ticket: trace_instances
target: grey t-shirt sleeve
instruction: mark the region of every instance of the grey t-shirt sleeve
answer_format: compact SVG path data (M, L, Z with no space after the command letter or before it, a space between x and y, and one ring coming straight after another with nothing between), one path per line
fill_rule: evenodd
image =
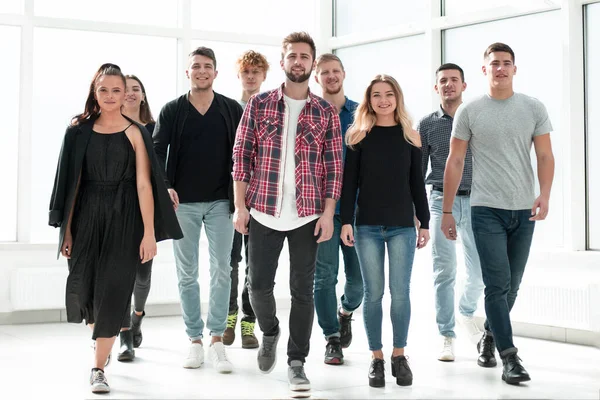
M468 115L468 111L463 103L457 110L454 118L452 132L452 137L456 137L456 138L461 140L468 141L471 139L472 133L470 127L470 123Z
M536 124L533 136L537 136L549 133L553 130L553 128L547 112L546 108L542 102L536 99L535 100Z

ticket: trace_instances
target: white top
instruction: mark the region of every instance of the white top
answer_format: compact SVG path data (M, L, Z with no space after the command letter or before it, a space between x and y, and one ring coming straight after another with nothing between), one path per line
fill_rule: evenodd
M296 204L295 159L295 145L297 129L299 117L306 103L306 99L300 100L292 99L284 95L286 107L285 115L286 119L283 131L286 133L282 139L282 156L280 168L280 182L278 186L280 188L279 211L279 217L269 215L258 211L252 208L250 212L253 218L263 225L271 229L279 231L290 231L298 228L318 218L322 215L318 214L300 218L298 215Z

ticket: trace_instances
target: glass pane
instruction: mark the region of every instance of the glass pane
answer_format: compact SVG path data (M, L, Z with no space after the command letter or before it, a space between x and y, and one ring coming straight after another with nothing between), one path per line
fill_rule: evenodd
M0 26L0 37L4 38L0 43L0 52L3 60L0 64L0 86L2 90L2 96L0 96L0 109L2 109L2 126L0 133L2 144L0 155L0 171L3 171L3 187L0 199L0 241L16 241L17 213L17 182L19 118L20 68L20 39L21 31L19 27L12 27Z
M586 6L587 24L586 39L587 43L586 56L586 89L587 131L588 177L588 215L589 237L589 247L596 250L600 250L600 206L600 162L600 115L598 111L600 107L600 80L597 72L600 68L600 3Z
M48 1L34 1L34 15L49 17L77 19L118 23L126 23L140 25L153 25L167 27L176 27L178 22L178 1L152 0L103 0L99 6L90 7L92 3L79 0L56 0Z
M293 31L305 31L311 34L316 34L316 0L307 0L301 3L277 0L255 0L250 2L246 0L213 1L199 0L191 0L192 28L207 31L234 32L242 32L250 34L279 35L284 36Z
M540 9L549 5L556 5L560 6L561 2L560 0L549 0L536 2L519 0L504 0L500 2L493 0L444 0L444 16L451 16L475 12L483 10L497 11L503 14L513 11L521 11L525 7L532 10Z
M254 50L264 55L269 63L270 67L266 79L261 88L261 91L267 91L279 86L285 81L285 75L280 65L281 55L281 46L275 46L255 45L239 43L198 40L192 42L192 49L202 46L210 47L215 53L217 61L217 67L218 75L214 82L214 90L219 93L237 100L241 97L242 88L237 75L237 69L236 62L239 56L244 52L248 50ZM321 94L321 89L311 76L310 83L310 88L316 94Z
M335 16L336 36L341 36L353 33L370 31L374 29L379 29L405 23L423 23L427 15L427 1L395 0L377 0L373 1L355 0L335 0Z
M4 1L0 2L0 13L4 13L21 14L23 13L23 0L7 0L9 1Z
M391 75L398 81L403 91L405 99L405 104L415 124L424 115L430 112L430 88L427 74L428 69L424 34L409 37L345 48L336 50L337 54L343 62L346 73L346 77L344 85L346 95L355 101L360 102L364 96L364 92L374 76L382 73ZM406 59L409 54L411 59Z
M445 31L444 38L444 62L456 63L463 68L468 86L463 96L464 101L487 92L487 81L482 72L483 54L488 45L498 41L508 44L515 51L515 63L518 69L514 81L514 90L539 99L546 106L554 129L551 136L556 165L550 204L550 212L546 221L537 224L534 240L534 244L546 247L563 247L563 164L562 155L561 108L560 83L556 78L562 76L562 65L560 60L561 48L560 30L555 28L560 25L560 11L554 11L458 28ZM540 67L540 54L555 55L549 65ZM535 154L532 148L532 160L536 182L536 193L539 193ZM542 42L537 37L545 37Z
M57 159L65 130L73 116L83 111L91 79L100 65L106 62L111 62L119 65L125 74L135 74L141 79L146 88L148 101L155 117L165 103L176 97L177 61L177 39L159 38L155 37L42 28L34 28L34 57L33 76L34 96L33 105L32 160L33 192L32 205L32 242L56 242L58 231L47 226L48 205L54 177ZM69 60L69 62L52 63L52 60ZM72 56L76 49L77 57Z

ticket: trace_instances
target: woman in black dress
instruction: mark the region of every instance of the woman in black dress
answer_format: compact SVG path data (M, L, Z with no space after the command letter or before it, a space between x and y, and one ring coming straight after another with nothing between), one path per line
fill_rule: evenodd
M92 327L92 337L96 342L95 360L90 379L92 393L105 393L110 391L103 369L127 311L138 267L156 256L156 240L182 237L173 209L148 137L142 133L144 127L121 115L121 107L124 101L126 81L119 67L113 64L103 64L97 72L91 84L84 112L74 118L66 132L61 151L50 206L50 225L61 228L59 240L60 253L68 259L69 272L66 288L67 321L79 323L83 320Z
M152 260L139 266L136 276L133 294L134 298L134 309L131 314L127 313L124 319L120 335L120 349L118 355L118 361L132 361L135 357L135 353L134 348L138 348L141 344L143 338L141 328L143 318L146 314L144 310L151 286ZM145 88L140 79L134 75L126 75L126 90L124 102L121 110L122 114L132 120L145 126L150 138L154 130L155 122L149 104Z

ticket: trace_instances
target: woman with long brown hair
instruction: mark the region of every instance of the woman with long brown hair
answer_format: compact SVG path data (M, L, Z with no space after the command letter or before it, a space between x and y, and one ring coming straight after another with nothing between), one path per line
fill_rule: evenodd
M95 342L95 359L90 378L91 391L95 393L106 393L110 391L104 372L108 357L125 315L131 296L138 266L151 260L156 254L156 241L169 238L180 238L182 235L148 137L141 134L144 127L121 115L126 83L120 68L113 64L104 64L97 71L91 83L84 112L76 116L66 131L59 159L50 206L49 225L60 228L59 252L68 259L69 272L66 288L66 308L68 322L81 323L84 319L92 329L92 338Z
M117 359L120 361L132 361L135 357L135 352L134 348L138 348L141 344L143 338L141 328L142 321L145 315L145 307L151 286L152 260L151 260L139 266L137 270L133 294L134 300L134 309L131 314L127 313L124 320L120 334L120 348ZM155 122L149 105L148 98L145 87L140 79L134 75L125 75L126 81L126 87L125 98L121 110L123 115L145 126L146 131L141 131L150 138L154 130Z
M372 358L369 374L369 384L373 387L385 387L384 358L382 348L382 301L385 284L385 251L387 246L389 265L389 285L391 296L391 316L393 331L392 373L398 385L412 385L412 372L404 355L411 312L409 290L415 247L423 248L429 240L428 226L429 212L421 166L420 135L412 129L410 118L405 108L402 90L394 78L387 75L377 75L369 84L362 102L358 106L353 124L346 133L346 142L349 148L346 154L343 188L341 198L342 240L346 246L356 246L364 287L363 316ZM420 224L417 234L414 222L415 211ZM355 203L358 192L358 196L355 222Z

